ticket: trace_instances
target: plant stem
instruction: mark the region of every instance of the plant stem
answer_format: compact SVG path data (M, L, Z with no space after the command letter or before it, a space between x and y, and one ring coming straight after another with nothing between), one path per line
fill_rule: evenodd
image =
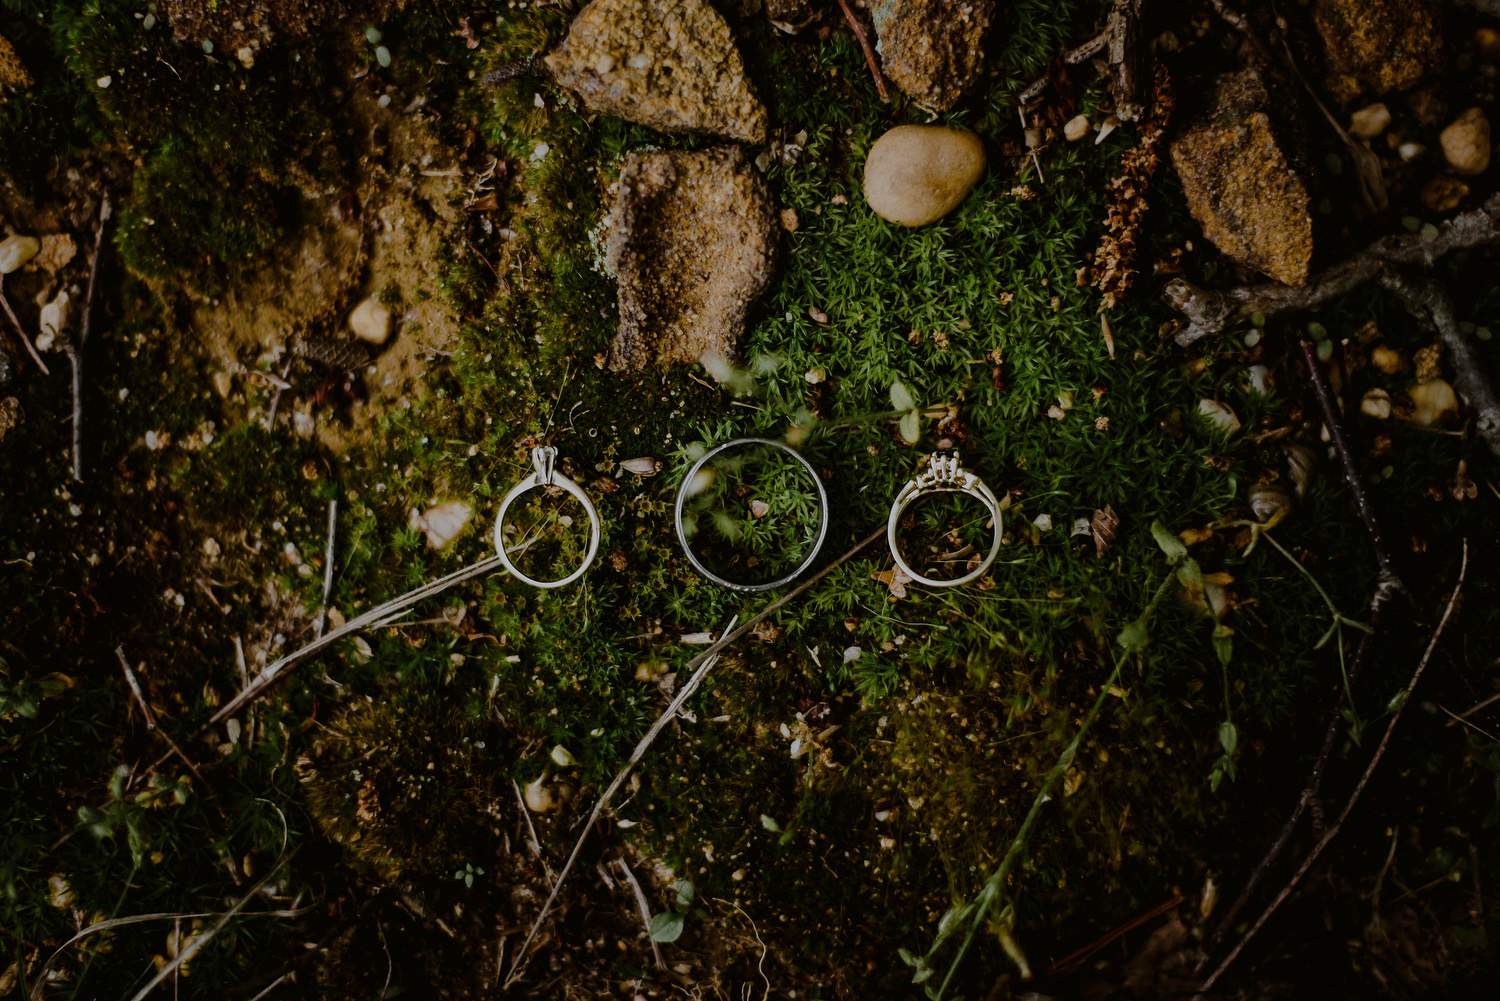
M876 86L881 102L890 103L890 97L874 52L862 27L856 19L846 0L836 0L862 49Z
M1121 650L1111 673L1101 686L1098 696L1075 736L1053 767L1046 780L1038 792L1024 821L997 870L987 880L976 900L968 931L936 995L936 1001L941 1001L954 975L960 966L976 932L992 907L1002 901L1007 878L1038 821L1042 807L1051 798L1050 793L1074 759L1082 740L1099 714L1132 650L1128 645ZM1169 572L1141 615L1139 622L1147 620L1177 577L1175 572Z

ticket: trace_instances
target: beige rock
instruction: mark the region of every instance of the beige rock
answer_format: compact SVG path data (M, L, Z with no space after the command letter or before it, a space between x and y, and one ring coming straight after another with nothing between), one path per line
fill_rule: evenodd
M68 292L64 290L58 292L55 297L41 308L39 319L39 333L34 346L40 351L52 350L57 339L65 330L72 316L71 298Z
M1080 114L1069 120L1064 126L1064 137L1070 141L1077 141L1082 139L1088 134L1091 124L1085 115Z
M1241 423L1234 411L1226 404L1207 398L1202 398L1199 404L1198 413L1210 423L1215 429L1223 432L1227 437L1234 434L1241 428Z
M468 505L457 500L439 504L420 514L413 508L410 513L409 525L426 533L429 548L440 552L462 533L474 510Z
M1445 175L1436 175L1421 190L1420 197L1423 204L1431 211L1445 213L1456 207L1470 192L1468 185L1458 179Z
M54 275L70 262L77 254L77 245L69 234L47 234L40 238L40 251L30 263L29 268L45 270L48 274Z
M1382 389L1373 389L1365 393L1361 401L1361 412L1369 416L1381 419L1389 418L1392 410L1391 401L1387 392Z
M391 313L371 296L359 304L350 314L349 325L352 332L360 339L375 345L383 344L389 337L391 328Z
M872 210L888 221L908 227L923 226L945 216L962 202L984 173L987 157L981 140L974 133L957 131L941 126L903 125L886 132L871 148L864 170L864 194Z
M1454 171L1462 176L1477 176L1487 169L1490 159L1490 124L1480 107L1473 107L1463 113L1442 131L1440 139L1445 157Z
M887 77L922 107L943 112L954 105L980 78L984 67L982 43L995 15L996 0L876 0L868 5L879 43L882 67Z
M1348 130L1350 134L1359 139L1371 139L1381 134L1390 124L1392 116L1387 106L1383 103L1373 103L1352 113Z
M1448 416L1457 413L1458 407L1456 395L1450 384L1440 378L1410 387L1407 392L1415 406L1415 410L1408 419L1410 423L1423 427L1428 427L1446 420Z
M614 115L665 132L719 135L758 144L766 140L767 110L753 91L727 22L706 0L675 0L671 3L643 3L638 0L594 0L577 16L562 44L544 59L559 84L577 93L589 110Z
M213 383L215 389L222 398L227 398L232 388L232 378L230 373L224 371L214 372L212 379Z
M1403 355L1398 351L1385 345L1378 345L1371 352L1371 362L1382 372L1388 375L1394 375L1406 369L1407 362Z
M629 153L620 173L615 202L607 219L606 265L617 277L620 322L607 362L613 371L636 370L654 361L698 361L701 357L734 358L750 306L771 282L777 245L778 214L766 183L739 146L695 151Z
M557 809L561 804L561 800L550 783L546 782L543 775L524 787L524 797L528 808L535 813L546 813Z
M252 69L255 63L255 54L253 49L247 45L239 48L236 53L237 59L245 69Z
M13 235L0 241L0 274L9 274L15 272L37 255L40 249L40 242L36 237L21 235Z

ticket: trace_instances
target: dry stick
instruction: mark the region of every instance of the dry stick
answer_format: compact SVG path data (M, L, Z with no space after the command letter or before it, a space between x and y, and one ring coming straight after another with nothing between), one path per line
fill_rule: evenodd
M639 909L651 944L658 969L666 969L657 941L649 935L650 918L648 902L637 880L626 862L621 858L617 858L613 861L619 866L626 880L633 889ZM522 957L520 952L517 956L518 963Z
M329 509L327 543L325 554L325 568L322 603L314 623L313 632L315 639L320 638L323 633L333 578L337 502L336 498L329 501Z
M134 671L129 666L122 644L115 651L128 684L143 712L148 730L156 730L170 747L171 751L179 757L203 786L213 795L212 790L196 766L164 730L157 730L157 723L147 703Z
M555 895L556 881L553 877L542 855L538 836L518 782L512 778L512 783L521 812L527 824L531 837L528 845L533 855L542 863L544 874Z
M1186 902L1187 898L1179 893L1164 902L1151 908L1125 923L1108 932L1093 942L1054 962L1039 976L1041 980L1067 973L1123 935Z
M1252 871L1249 878L1212 933L1204 942L1194 974L1200 974L1212 957L1214 951L1233 926L1236 918L1289 843L1302 815L1319 793L1322 779L1340 730L1341 714L1346 704L1347 690L1341 686L1320 749L1294 808L1275 839ZM1348 674L1351 687L1374 648L1374 638L1383 612L1395 589L1394 583L1383 576L1379 581L1372 599L1368 624L1371 631L1363 634Z
M1344 474L1358 511L1369 533L1375 555L1383 576L1389 578L1401 593L1409 594L1396 569L1373 508L1365 491L1363 481L1345 437L1336 405L1310 341L1302 337L1299 342L1311 381L1323 413L1324 419L1343 468Z
M1190 325L1176 335L1177 344L1185 346L1206 335L1219 332L1258 313L1266 317L1308 309L1345 294L1364 283L1378 278L1392 265L1430 265L1452 251L1500 242L1500 193L1490 195L1481 208L1461 213L1439 225L1437 237L1428 238L1416 233L1385 236L1348 259L1309 279L1305 286L1295 287L1273 284L1246 286L1224 290L1205 290L1179 278L1167 284L1162 298L1190 321Z
M1381 284L1395 295L1426 332L1436 335L1448 353L1454 369L1454 387L1474 411L1477 431L1495 455L1500 456L1500 403L1475 344L1461 329L1455 315L1453 300L1444 287L1434 281L1424 279L1412 280L1388 270L1381 278Z
M1461 567L1457 582L1440 621L1405 691L1405 696L1395 711L1368 765L1337 818L1303 861L1288 883L1242 936L1231 952L1202 984L1197 999L1209 991L1279 907L1289 896L1326 847L1339 832L1344 822L1356 804L1383 756L1395 727L1441 637L1461 594L1467 570L1468 546L1465 538Z
M657 734L676 714L723 649L736 641L780 608L813 586L834 569L849 561L872 542L885 536L886 529L881 527L857 543L850 549L787 594L773 602L743 625L736 628L732 619L728 631L681 670L695 672L670 705L659 717L651 729L637 746L625 768L618 774L595 808L556 882L552 892L523 944L517 953L506 984L513 983L528 948L539 930L578 855L587 834L605 805L643 755Z
M890 98L876 56L861 25L860 26L846 0L836 0L862 49L876 86L881 101L889 104Z
M73 413L72 440L73 479L82 483L81 453L82 441L83 354L91 332L97 285L99 258L103 243L105 228L112 212L110 197L105 193L101 202L95 247L92 256L82 318L77 339L69 338L63 343L72 367Z
M1111 31L1107 29L1077 48L1064 52L1061 56L1062 62L1069 65L1076 65L1104 50L1110 41ZM1050 81L1050 75L1044 75L1036 80L1018 95L1018 102L1022 104L1028 103L1040 96Z
M265 427L267 431L274 431L274 423L283 391L290 385L286 381L293 363L290 358L284 366L278 381L266 422Z
M27 336L21 324L4 293L3 285L5 276L0 272L0 303L14 327L16 334L30 355L45 375L50 375L50 372Z

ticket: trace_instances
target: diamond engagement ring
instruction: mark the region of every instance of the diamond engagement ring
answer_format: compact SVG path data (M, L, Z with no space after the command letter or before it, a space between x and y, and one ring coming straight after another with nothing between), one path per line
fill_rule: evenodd
M756 438L740 438L720 445L708 451L689 468L677 493L674 518L677 537L685 555L693 567L703 576L724 588L740 592L759 592L773 589L791 581L815 560L826 538L830 519L829 501L821 479L808 461L796 450L779 441ZM762 445L781 450L797 460L811 479L817 491L820 513L816 539L806 557L786 575L767 583L753 584L734 582L716 575L701 562L690 546L684 525L684 506L692 493L700 472L711 459L726 450L747 445Z
M595 558L602 534L602 525L596 509L581 487L566 476L555 471L556 449L550 445L531 449L534 472L515 485L502 500L496 520L494 537L499 558L507 570L517 579L538 588L549 589L562 587L578 579L587 569ZM575 497L586 511L590 522L590 538L587 552L581 565L565 578L554 581L537 580L521 572L511 561L504 545L503 528L506 511L519 496L533 488L557 487Z
M1002 536L1002 514L1000 504L991 490L976 474L962 468L957 450L940 450L932 453L927 468L907 483L895 499L888 520L887 537L890 550L899 570L913 581L932 587L954 587L976 580L987 571L997 556ZM931 493L964 493L976 497L986 506L992 516L993 540L988 553L978 567L964 576L949 580L935 580L922 576L909 566L901 554L896 533L899 519L904 510L920 497Z

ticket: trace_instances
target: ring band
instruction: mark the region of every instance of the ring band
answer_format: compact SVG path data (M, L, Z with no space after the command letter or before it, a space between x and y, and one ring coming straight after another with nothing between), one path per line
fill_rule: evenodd
M821 480L812 466L799 452L782 442L758 438L740 438L722 444L708 451L691 466L684 477L677 493L674 520L677 537L687 559L701 575L723 587L734 591L750 593L770 590L792 581L815 560L825 541L828 529L830 511L827 495ZM795 458L809 475L817 489L820 508L820 520L816 539L809 554L789 573L771 582L759 584L745 584L727 580L713 573L694 555L686 536L683 521L683 513L689 490L703 466L716 455L728 449L751 444L758 444L780 449Z
M982 576L996 559L1003 535L1001 507L993 492L978 476L964 469L955 450L940 450L931 454L927 469L908 482L894 501L888 521L887 536L889 548L898 568L912 581L932 587L952 587L968 583ZM904 510L921 495L944 492L966 493L979 499L989 510L993 518L994 534L990 551L978 568L962 577L943 581L926 578L911 568L902 557L896 535L898 519Z
M596 509L581 487L566 476L555 471L556 449L550 445L531 449L534 472L516 484L503 498L496 519L494 536L499 559L512 576L535 587L545 589L560 588L579 578L588 568L596 556L602 533L602 525ZM587 512L590 523L590 540L587 553L581 565L565 578L554 581L543 581L532 578L521 572L511 561L504 547L502 530L504 517L508 508L517 497L531 489L548 486L559 487L577 499Z

